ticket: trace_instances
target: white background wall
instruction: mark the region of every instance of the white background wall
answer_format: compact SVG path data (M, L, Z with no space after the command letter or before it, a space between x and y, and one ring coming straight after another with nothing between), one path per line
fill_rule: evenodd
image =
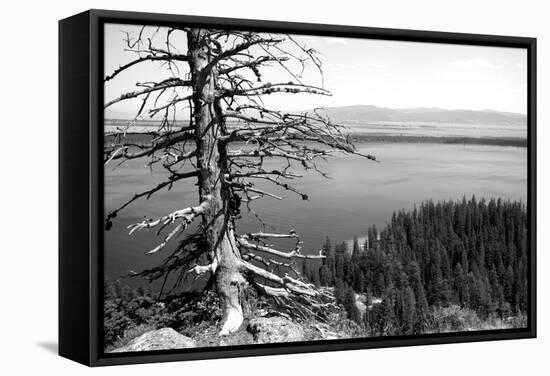
M27 374L83 375L92 374L119 375L204 374L278 375L303 373L317 375L341 375L351 373L374 375L401 374L445 375L484 374L500 375L545 374L550 370L549 310L548 301L550 285L548 221L549 200L545 192L549 187L549 150L544 148L550 141L547 123L549 119L550 83L547 68L550 63L550 29L545 1L482 1L478 0L436 1L419 0L385 1L313 1L279 0L273 1L211 0L167 2L139 0L53 1L32 1L12 0L3 3L0 40L1 148L1 192L0 215L2 239L0 243L0 373L4 375ZM92 7L97 8L339 24L538 37L538 144L539 184L538 211L539 339L524 340L324 353L288 356L278 356L88 369L55 355L57 334L57 20Z

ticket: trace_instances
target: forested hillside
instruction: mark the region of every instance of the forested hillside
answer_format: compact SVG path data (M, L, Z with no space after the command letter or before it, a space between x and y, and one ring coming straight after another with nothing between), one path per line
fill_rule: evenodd
M374 335L416 334L434 330L434 321L443 310L450 308L462 311L462 315L473 315L482 320L497 318L506 321L522 315L527 309L527 217L524 203L497 200L479 201L474 197L468 202L465 198L458 202L425 202L411 211L401 211L394 213L388 224L379 232L375 226L370 227L364 244L360 245L356 238L350 251L345 243L333 246L328 238L324 247L327 257L321 266L310 263L303 264L303 271L315 285L334 286L337 300L346 307L348 317L364 325ZM362 316L355 303L355 292L366 296L366 312Z
M321 324L335 338L368 337L524 327L526 323L527 301L527 215L524 203L495 200L486 201L473 199L456 202L426 202L410 211L395 212L387 224L380 232L375 226L370 227L363 245L356 238L351 248L345 243L333 245L327 237L323 250L327 257L320 264L318 260L308 260L302 264L302 275L318 286L333 287L339 312L322 324L313 316L300 322L302 329L313 333L308 338L312 340L329 338L326 333L316 333ZM169 327L196 339L201 346L211 345L212 338L218 338L215 333L205 337L204 328L215 328L221 317L218 300L213 290L205 293L193 291L162 297L148 289L132 289L107 280L105 287L105 311L104 331L106 344L114 348L149 330ZM251 306L264 311L269 305L267 300L258 296ZM238 344L251 340L240 332L233 340ZM251 312L251 317L257 316L259 312Z

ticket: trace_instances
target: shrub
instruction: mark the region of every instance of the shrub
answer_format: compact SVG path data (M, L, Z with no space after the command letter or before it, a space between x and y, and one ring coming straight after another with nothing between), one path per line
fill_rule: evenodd
M214 291L208 290L200 293L196 292L186 293L157 300L150 292L140 288L133 290L126 286L121 288L119 284L108 281L105 283L104 298L104 346L122 345L146 331L160 328L169 327L179 331L205 321L211 323L217 323L221 318L221 312L217 295Z
M440 333L464 331L469 331L479 329L481 326L482 322L478 315L472 310L455 305L450 305L452 306L434 309L428 316L428 325L427 332L436 332Z

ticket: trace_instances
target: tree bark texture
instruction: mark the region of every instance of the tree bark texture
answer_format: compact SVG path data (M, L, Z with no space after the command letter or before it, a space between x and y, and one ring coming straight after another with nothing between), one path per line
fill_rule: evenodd
M199 172L198 179L200 202L208 201L209 205L203 216L203 228L209 248L208 255L211 271L214 275L219 296L224 314L221 334L228 334L238 330L243 321L243 296L247 283L240 271L241 256L235 240L232 213L231 193L224 181L224 175L227 171L227 160L225 148L217 141L224 126L220 104L215 96L218 74L216 67L208 65L212 62L211 46L205 44L203 34L207 31L203 29L191 29L188 33L188 43L189 63L193 88L193 114L196 131L196 159Z

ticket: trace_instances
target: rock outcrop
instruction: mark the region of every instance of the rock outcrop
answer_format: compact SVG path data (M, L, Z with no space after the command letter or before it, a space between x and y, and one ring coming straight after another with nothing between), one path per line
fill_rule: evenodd
M140 336L135 338L125 345L112 351L114 353L124 352L147 351L159 350L176 349L192 348L196 346L196 343L190 338L180 334L171 328L163 328L161 329L147 332Z
M272 343L295 342L304 340L304 331L301 326L283 317L264 317L260 318L251 319L246 330L251 333L256 343Z

